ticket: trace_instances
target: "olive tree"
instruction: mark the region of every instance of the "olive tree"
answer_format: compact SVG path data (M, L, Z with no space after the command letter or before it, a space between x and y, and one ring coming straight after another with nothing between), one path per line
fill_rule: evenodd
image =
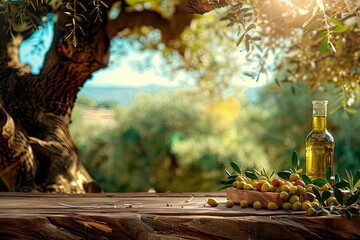
M150 7L138 9L138 4L144 7L144 1L97 0L90 1L78 0L63 1L59 0L24 0L18 1L0 0L0 149L0 175L10 191L30 191L78 193L85 192L96 192L101 190L79 161L76 147L71 138L68 131L71 114L78 91L94 72L108 65L110 41L125 29L134 29L140 26L150 26L161 31L161 42L167 44L173 39L177 39L195 16L188 12L186 1L151 1ZM46 16L50 13L54 13L56 19L52 44L46 55L43 67L38 75L31 74L29 66L23 66L19 60L19 47L21 43L32 35L37 28L41 28L46 22ZM115 11L115 16L109 18L109 11Z
M244 57L247 62L255 62L255 67L250 71L242 71L243 76L253 78L255 82L263 74L276 70L276 89L280 89L287 84L296 84L303 81L313 88L323 88L325 83L330 83L339 90L339 100L345 109L353 111L349 106L356 100L359 89L359 32L360 23L358 10L359 2L352 0L314 0L310 1L294 0L283 1L279 0L258 1L254 0L170 0L166 1L122 0L22 0L18 1L0 0L0 174L10 191L92 192L101 190L79 161L77 151L68 131L71 114L78 91L94 72L109 65L110 42L115 37L131 38L139 41L154 28L161 32L160 42L143 41L144 48L152 48L162 42L166 47L162 49L165 58L172 59L174 51L180 53L181 65L174 68L184 68L194 73L200 86L207 88L211 92L231 86L231 79L239 72L235 57L228 57L239 49L248 52ZM31 74L30 67L19 62L19 45L47 22L49 13L54 14L56 19L53 40L39 75ZM203 14L208 13L216 18L205 18L199 22L196 13ZM275 63L267 64L273 55L281 57ZM220 46L220 53L212 51ZM201 26L203 32L199 32L197 26ZM210 30L212 34L201 34ZM218 41L218 36L225 36ZM281 54L276 53L280 48Z

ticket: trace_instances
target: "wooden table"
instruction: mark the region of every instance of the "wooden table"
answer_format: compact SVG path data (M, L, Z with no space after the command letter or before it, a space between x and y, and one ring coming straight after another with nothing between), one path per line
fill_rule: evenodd
M342 216L320 217L306 217L304 212L256 210L249 208L242 209L238 206L229 209L225 207L226 196L224 192L212 193L115 193L72 195L21 193L0 193L0 239L180 239L320 239L342 239L347 238L360 239L360 217L356 217L351 221ZM214 208L207 205L206 201L210 196L219 200L220 205ZM187 203L191 196L195 197Z

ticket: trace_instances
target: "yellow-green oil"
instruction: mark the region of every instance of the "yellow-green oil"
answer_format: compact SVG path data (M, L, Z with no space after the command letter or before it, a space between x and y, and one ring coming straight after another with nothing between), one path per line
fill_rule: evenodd
M328 168L329 164L334 172L334 148L335 144L334 139L331 134L327 131L326 120L326 116L313 116L313 129L307 137L306 140L306 174L312 179L318 178L320 177L325 178L327 166ZM333 176L333 171L331 175Z

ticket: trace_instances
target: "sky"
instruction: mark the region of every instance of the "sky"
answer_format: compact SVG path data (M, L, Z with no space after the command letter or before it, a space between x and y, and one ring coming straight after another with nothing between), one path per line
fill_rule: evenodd
M165 61L160 53L148 50L142 51L131 45L125 39L116 39L112 41L121 41L122 46L126 48L126 54L119 59L117 59L118 54L114 53L118 44L112 44L109 66L94 73L92 78L85 83L85 87L103 87L107 86L126 87L137 87L151 85L155 85L171 87L191 86L195 84L194 81L186 71L178 71L171 79L168 73L164 72ZM46 27L38 30L28 39L22 43L19 50L20 60L22 64L30 64L33 74L39 74L43 64L46 53L50 47L53 36L53 30L54 26L53 22L48 20ZM266 76L262 74L258 82L251 80L245 82L238 77L232 79L232 84L241 86L254 87L261 86L266 83ZM146 58L149 62L151 66L141 70L141 65ZM48 17L51 20L52 16ZM271 72L269 77L271 79Z

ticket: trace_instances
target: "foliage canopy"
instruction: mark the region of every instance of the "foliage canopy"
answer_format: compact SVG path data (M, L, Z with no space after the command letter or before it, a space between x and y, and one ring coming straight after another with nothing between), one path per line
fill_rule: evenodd
M179 37L166 42L163 38L154 38L153 30L159 28L163 37L166 31L159 25L144 22L143 27L130 27L117 35L141 42L142 47L162 51L164 56L175 70L182 68L189 70L198 81L199 85L208 90L210 94L231 86L231 80L238 77L240 71L240 78L251 78L258 81L262 74L268 76L269 72L276 72L274 89L281 91L289 86L295 94L294 84L306 83L312 90L316 88L325 91L324 85L329 82L338 95L337 103L335 109L342 107L350 112L355 112L350 106L359 100L360 80L360 68L358 63L360 56L360 35L359 0L313 0L309 1L293 0L274 0L266 1L244 0L188 0L190 11L201 13L216 9L211 13L193 18L189 27ZM165 19L173 19L175 10L182 1L173 0L165 1L145 1L141 0L111 1L94 0L88 2L76 0L64 1L59 0L37 1L33 0L15 1L2 1L0 5L0 13L5 15L9 34L31 32L45 24L47 13L64 14L67 20L63 22L64 38L76 47L89 33L89 26L101 23L105 28L107 20L125 13L140 13L155 12ZM181 65L175 63L174 56L180 52ZM241 64L238 63L241 58L246 59ZM246 72L240 65L247 66ZM137 22L135 18L130 21ZM179 22L181 18L174 20ZM236 43L239 47L235 48Z

